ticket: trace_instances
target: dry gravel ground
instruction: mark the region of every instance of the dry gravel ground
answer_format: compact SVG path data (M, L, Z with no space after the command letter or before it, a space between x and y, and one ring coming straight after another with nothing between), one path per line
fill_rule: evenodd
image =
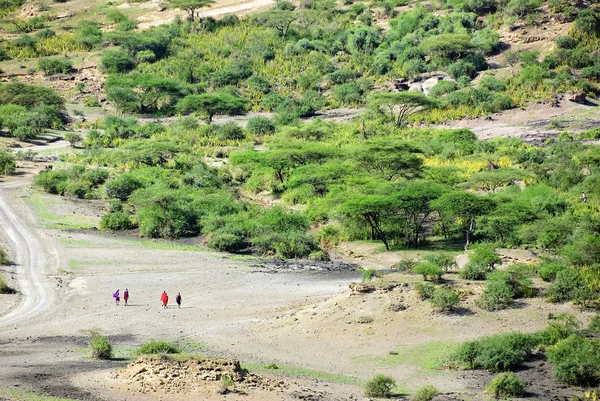
M546 326L548 313L564 311L577 314L583 322L588 317L570 305L550 305L539 299L526 300L513 309L497 312L483 312L472 305L481 287L473 284L471 293L460 312L447 314L435 313L428 304L420 301L410 286L398 287L390 292L348 297L348 284L359 279L359 273L351 271L316 272L257 269L251 261L237 260L228 255L161 242L144 241L97 233L90 230L66 231L47 229L24 201L33 195L23 184L28 178L21 176L0 184L0 197L36 240L28 243L30 254L45 256L40 277L21 269L26 266L13 266L16 281L22 276L49 289L49 295L27 309L19 320L0 318L0 384L35 389L42 393L84 400L113 400L117 398L132 400L178 399L179 395L128 393L126 383L114 377L113 370L127 363L122 357L131 355L130 350L151 339L177 340L185 344L203 344L204 353L263 364L274 361L279 365L330 373L335 382L323 380L324 374L319 372L320 380L286 379L295 391L252 390L245 396L227 394L228 399L262 400L299 399L312 391L316 400L363 399L359 382L379 373L389 374L399 382L402 391L413 391L429 383L443 391L464 393L474 400L486 398L480 394L490 376L484 373L458 372L438 369L443 359L459 342L490 334L515 330L532 331ZM89 330L98 330L108 336L117 350L117 359L108 363L90 360L86 349ZM553 384L547 366L541 368L529 389L533 399L546 399L549 395L566 397L571 391ZM86 210L81 204L43 194L36 194L53 213L61 213L67 223L74 214L96 216L97 210ZM115 306L111 293L130 288L130 306ZM1 295L0 304L12 305L26 299L19 295ZM169 309L160 308L159 297L164 289L171 295ZM10 250L14 256L23 252L23 243L13 240ZM391 303L403 303L408 309L398 312L387 310ZM183 305L180 310L172 304L177 291L183 295ZM210 393L190 399L223 399L221 395ZM397 276L408 283L421 280L416 276ZM372 323L358 324L357 320L363 317L373 318Z
M255 267L257 262L184 245L104 234L88 229L56 230L74 225L93 226L99 219L102 205L45 195L29 188L28 181L41 166L23 164L17 175L0 181L0 242L18 263L4 268L9 284L21 291L13 295L0 295L0 385L34 389L43 393L83 400L177 400L182 398L172 394L128 393L126 383L114 377L114 369L125 366L134 348L151 339L176 340L184 344L201 344L205 354L237 359L258 366L272 361L296 373L319 377L315 379L285 379L293 389L288 392L253 390L246 395L228 394L226 399L263 400L296 399L332 400L363 399L360 383L378 373L389 374L399 382L399 390L406 393L431 383L443 392L457 392L469 400L487 399L482 392L491 375L479 372L459 372L440 369L444 359L460 342L495 333L517 330L534 331L546 326L548 313L570 312L585 323L590 316L569 304L551 305L538 298L524 301L500 313L483 311L472 305L482 287L475 284L458 313L435 313L428 304L418 299L410 284L421 279L416 276L396 276L410 285L388 292L348 297L348 284L359 279L358 271L299 271ZM488 120L455 122L452 126L469 126L481 137L502 135L501 126L519 136L529 136L519 127L536 127L551 136L546 126L551 119L591 121L592 126L598 120L596 108L568 104L556 109L535 106L526 110L515 110ZM532 361L519 375L529 382L530 400L565 399L574 391L555 384L546 361ZM403 255L377 251L377 246L357 244L349 246L361 266L387 268ZM117 358L110 362L91 361L86 348L89 330L98 330L108 336L117 350ZM115 306L111 294L117 289L130 288L130 306ZM164 289L171 295L171 305L167 310L160 308L159 297ZM224 399L220 394L185 396L191 399ZM172 306L177 291L184 297L181 310ZM389 304L403 304L407 309L395 313L388 309ZM356 323L366 317L374 320L370 323ZM448 282L461 284L451 275Z

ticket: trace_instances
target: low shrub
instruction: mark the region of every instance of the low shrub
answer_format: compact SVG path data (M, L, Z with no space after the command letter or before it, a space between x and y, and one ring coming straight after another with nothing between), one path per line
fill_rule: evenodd
M1 247L0 248L0 265L7 265L9 261L7 252Z
M397 270L401 272L409 272L413 270L413 268L418 264L417 260L413 259L401 259L400 261L395 264L392 268Z
M69 59L62 57L64 58L43 58L38 61L38 70L43 72L45 75L66 74L72 71L73 67L72 63Z
M244 237L244 236L239 233L235 232L228 232L225 230L220 230L216 232L211 234L209 238L208 245L209 247L220 251L229 252L237 252L244 249L248 247L248 243Z
M546 291L546 295L549 302L557 303L569 301L576 298L578 291L586 287L584 280L580 272L574 268L567 268L557 272L554 282Z
M159 341L152 339L152 340L142 345L137 351L138 354L175 354L180 353L179 348L163 340Z
M415 284L415 288L417 291L422 300L428 299L432 297L435 290L435 287L433 283L429 282L421 282Z
M469 261L460 271L460 277L464 279L471 280L485 280L489 271L488 272L488 267L485 263Z
M600 384L600 341L585 338L577 334L573 334L566 339L559 342L552 348L547 353L548 360L553 363L553 371L554 375L557 379L565 384L590 387Z
M109 213L102 216L100 223L100 229L103 231L119 231L126 230L130 229L134 227L129 214L119 211Z
M428 280L428 279L432 280L437 281L441 280L441 278L444 272L441 267L433 263L426 261L420 261L412 270L413 273L423 275L424 280Z
M424 257L425 260L434 264L435 265L440 267L445 272L452 270L456 267L456 260L452 254L445 252L436 252L438 253L429 254Z
M506 308L512 303L514 294L512 286L510 284L510 275L506 272L494 272L488 276L488 279L482 295L477 301L477 304L481 307L488 310L497 310Z
M411 401L431 401L435 396L439 394L438 390L434 387L430 385L429 385L420 389L412 396L410 398Z
M61 195L63 194L68 182L68 175L66 171L62 170L48 170L46 171L41 171L38 175L34 177L34 184L41 187L44 191L50 193L50 194Z
M484 369L495 372L510 370L528 359L534 347L539 344L539 338L535 335L516 333L511 333L485 337L479 340L463 343L452 357L455 363L469 369Z
M259 136L266 135L271 135L275 133L275 125L268 117L258 117L254 117L249 119L246 128L250 134Z
M355 319L355 321L356 323L361 324L368 324L373 322L375 320L371 317L365 316L360 316Z
M598 312L591 318L588 326L588 330L589 330L596 333L600 333L600 312Z
M365 383L365 396L369 397L386 398L390 397L392 395L392 391L396 384L395 380L388 376L380 375L376 375Z
M90 348L93 358L98 359L108 360L112 358L113 354L113 348L107 337L101 335L97 332L92 332L90 338Z
M552 346L574 334L580 329L580 323L574 316L566 313L560 313L555 317L545 329L536 333L538 339L539 345L547 347Z
M546 260L541 263L538 268L538 275L542 280L547 281L554 281L558 272L567 268L566 266L561 263L557 261Z
M487 393L497 398L504 397L517 397L523 395L524 391L524 384L513 372L506 372L498 375L490 382L486 388Z
M429 300L437 311L452 310L458 305L460 301L458 295L453 291L449 289L436 289L433 294Z
M7 284L3 276L0 276L0 294L10 294L15 293L15 290L7 285Z
M361 277L362 281L363 282L367 282L371 281L377 277L377 271L374 269L363 269L363 272Z

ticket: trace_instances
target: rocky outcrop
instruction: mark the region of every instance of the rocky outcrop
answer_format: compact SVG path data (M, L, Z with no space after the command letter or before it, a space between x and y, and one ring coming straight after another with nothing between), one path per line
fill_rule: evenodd
M185 393L214 391L220 393L253 389L272 391L286 390L287 384L280 380L262 377L241 368L239 361L230 359L207 357L202 356L186 358L164 356L142 356L123 369L116 372L113 378L123 380L129 391L143 393L153 393L157 392L172 393Z

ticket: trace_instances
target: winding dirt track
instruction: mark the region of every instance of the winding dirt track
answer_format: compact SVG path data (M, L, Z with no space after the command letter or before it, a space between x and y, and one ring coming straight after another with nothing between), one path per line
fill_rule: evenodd
M6 199L11 189L31 184L29 179L0 184L0 225L11 243L15 253L16 277L23 296L20 304L14 309L0 318L0 327L21 322L39 314L47 308L54 300L54 292L44 273L50 260L49 249L45 248L37 234L16 214L9 207Z

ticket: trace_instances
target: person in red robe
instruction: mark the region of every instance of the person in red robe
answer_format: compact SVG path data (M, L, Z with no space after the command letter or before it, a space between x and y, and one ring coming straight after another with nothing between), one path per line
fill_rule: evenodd
M168 295L165 290L162 294L161 297L161 303L164 309L165 308L166 310L168 303Z

